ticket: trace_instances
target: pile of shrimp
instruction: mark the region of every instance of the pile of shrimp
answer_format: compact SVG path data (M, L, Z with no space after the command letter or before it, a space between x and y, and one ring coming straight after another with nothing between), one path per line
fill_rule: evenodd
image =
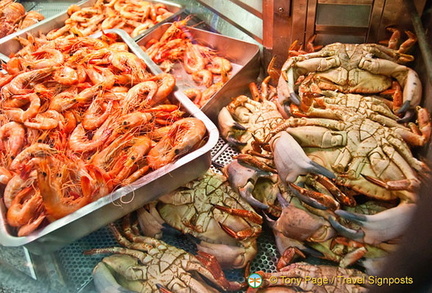
M0 24L1 22L0 31L0 38L4 37L17 31L28 27L44 19L45 17L37 11L26 11L23 5L13 0L0 0Z
M48 39L54 39L60 36L71 34L82 36L88 36L100 30L112 29L116 28L125 30L131 37L137 37L145 31L156 24L173 15L168 9L166 5L162 3L144 1L140 0L97 0L93 6L87 7L81 7L75 4L70 6L67 11L69 18L65 21L65 25L47 35Z
M186 25L190 18L188 17L182 20L174 22L164 33L158 40L154 39L151 40L141 47L152 59L156 63L166 72L170 72L175 63L180 63L183 67L184 71L191 76L195 84L183 92L196 104L201 107L220 89L229 78L229 74L232 70L232 65L229 60L218 55L217 51L205 45L198 43L190 34Z
M4 190L3 201L7 209L6 218L13 234L24 236L75 211L85 205L109 194L116 189L130 184L147 173L164 166L196 148L205 140L206 128L202 121L186 114L179 104L169 102L168 98L175 86L175 78L169 73L154 75L147 71L145 63L129 50L128 46L115 34L106 34L98 39L87 37L63 37L52 41L42 38L29 38L28 44L13 56L2 68L8 73L0 75L0 184Z

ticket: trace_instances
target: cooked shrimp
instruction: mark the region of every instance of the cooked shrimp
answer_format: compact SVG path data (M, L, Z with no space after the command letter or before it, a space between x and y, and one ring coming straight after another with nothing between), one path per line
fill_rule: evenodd
M11 95L22 95L27 94L32 92L32 89L26 87L31 86L31 83L41 79L43 79L53 73L56 68L48 68L38 69L22 73L13 78L8 84L2 87L1 92L3 97L7 97Z
M157 169L174 161L174 160L188 152L199 144L203 139L206 133L206 128L204 123L200 119L189 117L191 118L185 118L175 122L171 127L167 134L151 149L147 157L150 168Z
M79 80L78 72L74 69L68 66L61 66L53 75L53 79L57 82L64 85L71 85L76 84L80 81Z
M37 181L46 211L48 220L52 222L72 213L91 202L92 197L91 193L84 192L82 191L90 189L86 187L82 188L82 184L88 184L88 180L73 177L72 171L67 168L71 167L61 163L55 164L49 164L47 160L42 160L37 171ZM79 183L74 183L77 179Z
M14 158L22 149L25 143L25 128L21 123L13 122L14 121L7 123L0 127L0 150L4 152Z
M93 130L101 126L110 115L112 115L113 105L113 101L109 100L106 104L103 99L95 98L84 113L83 118L81 122L83 126L86 130Z
M203 70L196 71L192 73L192 79L199 85L203 85L207 87L210 87L213 83L213 76L212 72L206 69L201 69Z
M142 136L138 137L134 137L132 141L132 145L125 154L123 166L119 172L116 172L115 180L118 182L121 182L131 175L135 170L139 163L149 151L153 142L146 136Z
M39 192L38 193L32 185L23 189L17 193L15 197L7 211L6 215L6 219L8 224L14 227L20 227L29 223L34 219L38 217L43 207L43 203L42 198Z
M29 166L23 168L23 169L20 173L16 173L8 182L5 187L3 198L4 203L7 208L10 208L16 196L23 190L34 185L36 178L37 174L35 170L31 171Z
M60 93L56 95L50 100L49 107L50 110L54 110L58 112L62 112L67 110L73 107L77 104L77 93L68 91L67 91Z
M40 130L48 130L56 128L57 128L59 125L61 129L64 125L65 121L64 122L64 117L58 112L54 110L47 110L47 111L37 114L35 117L28 120L23 123L26 127L39 129Z
M62 52L58 50L50 48L45 48L37 50L37 51L31 54L34 56L41 59L38 59L34 61L28 62L27 66L32 69L41 69L49 67L53 67L61 65L64 63L64 57Z
M144 80L148 74L146 70L146 65L142 59L138 58L135 54L128 52L114 52L109 56L109 60L114 67L126 73L130 73L139 80Z
M98 85L105 89L110 89L114 86L115 80L115 76L113 72L110 69L98 66L93 66L89 64L85 70L87 74L87 75L92 82L93 84Z
M144 107L145 105L149 104L158 91L158 84L154 81L144 81L130 88L127 94L125 99L121 101L121 107L123 108L122 112L127 113L135 110L140 107Z
M107 139L111 135L112 130L107 127L101 126L96 132L90 140L85 129L81 123L76 126L76 127L71 134L69 138L69 146L71 150L79 152L83 152L92 151L102 146Z
M54 154L58 151L50 146L50 145L42 143L35 143L31 145L22 150L13 160L10 165L10 170L16 170L31 159L37 157L44 157L49 156Z
M183 93L196 104L200 101L202 96L202 92L199 89L195 88L190 88L185 90L184 89Z
M142 113L144 112L135 111L135 112L124 114L120 116L120 117L116 119L116 127L115 129L116 133L122 133L130 131L134 129L138 129L144 127L146 127L152 118L152 115L149 113Z
M206 63L205 59L203 57L200 52L200 51L196 45L188 42L187 47L184 56L184 67L187 73L192 74L192 73L200 70L205 69Z
M134 38L140 35L146 31L148 29L155 25L155 24L151 19L147 19L141 24L136 27L135 28L132 32L131 37Z
M207 69L216 74L221 74L224 72L228 72L232 70L232 65L230 61L225 58L217 56L211 59L209 64L207 65Z
M19 99L30 101L29 105L26 110L19 108L5 109L4 112L5 114L10 120L22 123L36 116L39 112L41 104L40 100L37 94L33 93L29 93L31 94L23 95Z
M162 101L168 97L173 91L175 87L176 83L175 77L171 74L167 73L162 73L150 78L150 80L155 81L156 81L158 86L156 94L150 99L148 99L147 105L152 106Z

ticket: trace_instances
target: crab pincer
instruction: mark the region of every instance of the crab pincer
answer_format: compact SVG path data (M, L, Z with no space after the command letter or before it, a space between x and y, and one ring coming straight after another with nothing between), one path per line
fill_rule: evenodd
M270 146L275 158L274 160L279 176L284 183L290 182L294 182L298 176L308 173L320 174L332 179L336 177L334 173L313 161L306 155L302 148L294 138L287 132L283 131L275 135L270 141Z
M397 206L378 213L373 215L367 215L350 212L343 210L336 210L335 213L339 216L345 219L353 222L361 226L360 230L355 230L344 226L330 216L329 221L333 228L343 236L361 242L374 245L390 240L394 239L401 236L407 227L413 214L416 209L416 204L412 203L402 203Z

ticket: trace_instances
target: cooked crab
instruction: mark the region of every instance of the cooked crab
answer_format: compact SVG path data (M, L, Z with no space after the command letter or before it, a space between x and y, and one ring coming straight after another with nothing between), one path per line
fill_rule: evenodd
M148 204L138 210L140 225L145 235L160 238L167 225L174 228L183 233L192 235L198 239L197 247L199 251L213 254L219 262L223 268L243 268L257 255L257 238L261 232L262 217L256 213L250 205L238 194L232 190L224 176L210 170L201 177L166 195L160 197L159 201Z

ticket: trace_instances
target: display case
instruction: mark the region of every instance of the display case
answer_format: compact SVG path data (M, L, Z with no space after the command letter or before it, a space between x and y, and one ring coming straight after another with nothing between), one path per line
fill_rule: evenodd
M197 177L209 168L217 173L222 173L219 167L231 162L239 152L216 134L217 114L233 98L248 92L250 82L261 82L268 73L268 65L275 56L274 68L279 69L288 57L290 45L295 41L305 45L312 36L316 45L324 45L336 42L349 43L376 43L389 37L388 27L396 27L415 32L418 40L413 54L415 58L411 67L419 73L423 91L422 106L432 112L432 20L432 2L428 0L417 1L399 0L395 1L293 0L288 1L274 0L253 1L231 0L216 1L204 0L171 0L176 9L174 17L135 38L136 50L165 30L171 22L192 16L191 35L196 34L201 41L207 37L208 44L235 60L240 73L218 93L222 100L212 101L200 110L194 106L187 107L191 115L196 115L205 120L210 141L203 147L205 152L191 157L200 161L191 169L171 169L151 187L151 192L161 196L161 192L156 192L158 185L164 185L164 181L171 183L162 189L165 193L179 186L172 182L172 176L185 176L190 180ZM97 292L92 275L93 270L104 255L85 255L85 251L97 248L119 246L109 228L95 225L96 220L89 218L92 224L89 230L85 221L78 221L84 232L70 241L58 241L54 238L35 242L29 246L24 242L13 245L0 246L0 292ZM423 241L430 241L430 200L422 195L419 204L419 213L414 216L413 225L425 225L421 230L408 228L407 238L418 232L424 234L414 241L414 247L409 247L411 241L402 241L401 246L380 274L385 277L413 275L417 283L412 286L420 292L429 292L431 288L430 280L426 280L417 268L427 269L427 263L432 257L432 250ZM275 271L278 257L277 246L270 229L265 229L257 240L258 254L250 265L250 271ZM41 27L52 25L60 15L66 17L66 10L71 4L85 5L85 1L19 1L28 10L39 10L46 18ZM28 30L0 40L0 57L5 63L12 55L16 37L38 32L38 24ZM194 242L186 237L167 235L163 239L167 243L195 253ZM225 274L230 281L244 282L247 277L244 269L226 269ZM415 149L425 161L431 157L431 143ZM372 288L370 292L395 292L408 287L385 286L380 288ZM117 213L107 211L118 220L125 212ZM123 201L119 204L111 203L110 208L122 208ZM177 87L177 94L181 100L186 97ZM58 237L70 238L64 230ZM306 259L312 263L317 261L314 257ZM96 215L101 218L105 217L103 211ZM128 213L139 207L127 208ZM108 220L100 222L111 222L112 218L107 216ZM114 292L122 292L117 288L113 288ZM422 192L427 193L424 183ZM393 261L397 266L392 266Z

